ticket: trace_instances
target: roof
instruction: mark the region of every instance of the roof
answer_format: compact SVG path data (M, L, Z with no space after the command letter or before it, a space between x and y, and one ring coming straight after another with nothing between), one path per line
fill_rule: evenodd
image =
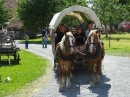
M21 26L21 22L19 20L15 20L17 21L11 22L7 25L7 29L18 28Z
M85 7L77 5L74 5L65 9L60 12L56 13L53 17L49 25L49 28L52 29L56 30L57 27L62 20L64 16L69 15L73 16L77 18L78 18L78 19L81 23L85 21L84 19L83 21L83 19L79 13L79 12L84 14L86 18L87 18L91 21L95 21L93 22L97 25L95 26L99 28L100 26L101 28L100 20L99 19L93 10L90 8Z

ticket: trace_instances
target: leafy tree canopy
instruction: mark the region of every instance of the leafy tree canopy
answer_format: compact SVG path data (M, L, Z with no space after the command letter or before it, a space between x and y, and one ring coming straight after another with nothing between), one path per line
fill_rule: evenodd
M9 10L5 7L3 5L4 1L2 0L0 0L0 26L2 26L5 22L9 22L8 21L11 17L9 14Z
M92 7L95 11L99 17L102 23L102 24L106 24L113 25L117 23L122 20L129 19L127 18L129 14L129 13L126 8L127 7L120 5L122 4L117 3L120 1L118 0L108 0L110 1L102 0L92 0L91 2L93 3L93 7Z
M52 18L55 13L59 12L64 9L72 5L76 4L86 6L86 0L20 0L17 5L17 14L20 19L22 22L25 28L40 28L38 27L48 26L50 21L51 21Z

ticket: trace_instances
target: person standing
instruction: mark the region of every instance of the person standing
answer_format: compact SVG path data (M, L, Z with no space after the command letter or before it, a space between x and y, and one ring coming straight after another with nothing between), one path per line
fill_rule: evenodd
M29 39L29 36L26 34L24 34L25 44L25 49L28 49L28 45L29 41L28 43Z
M46 30L46 41L48 41L49 31L47 27L46 26L45 32Z
M46 35L46 31L43 27L42 29L42 46L43 48L47 48L47 40Z

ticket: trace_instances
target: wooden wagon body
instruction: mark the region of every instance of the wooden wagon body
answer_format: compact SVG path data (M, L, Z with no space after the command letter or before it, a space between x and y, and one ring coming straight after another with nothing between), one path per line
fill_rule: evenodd
M19 50L20 52L20 48L16 46L15 41L13 40L14 39L9 36L3 35L5 34L1 32L0 35L0 62L2 60L2 56L7 56L8 57L9 65L11 64L10 57L11 56L13 56L15 61L17 61L19 64L20 58L20 56L18 52Z

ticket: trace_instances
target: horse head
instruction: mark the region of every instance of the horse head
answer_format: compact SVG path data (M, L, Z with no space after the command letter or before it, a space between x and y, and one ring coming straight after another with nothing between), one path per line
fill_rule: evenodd
M70 52L68 53L72 54L74 50L74 37L72 33L70 32L66 32L68 33L65 33L63 38L62 39L61 44L64 44L60 47L63 49L67 52Z
M87 42L88 49L87 53L88 52L91 54L95 54L97 51L99 44L100 40L99 42L99 38L97 34L98 32L96 29L95 31L91 31L89 34Z

